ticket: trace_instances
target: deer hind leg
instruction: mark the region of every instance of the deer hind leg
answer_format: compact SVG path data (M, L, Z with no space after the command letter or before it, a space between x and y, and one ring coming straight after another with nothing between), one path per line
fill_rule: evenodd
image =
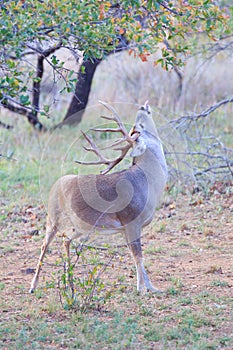
M70 246L72 239L65 237L63 243L66 255L65 267L66 281L66 288L69 285L73 293L74 289L71 272L70 268L71 264L70 251Z
M41 253L37 264L36 271L31 283L31 287L29 291L31 293L33 293L37 286L42 265L43 261L43 259L48 248L55 235L57 232L57 228L50 223L48 218L46 232L46 235L44 241L41 248Z
M131 252L133 256L135 262L137 274L137 292L141 292L143 289L145 285L147 291L156 292L161 292L153 286L145 270L143 263L142 252L141 243L141 239L139 238L132 242L128 242L128 245Z

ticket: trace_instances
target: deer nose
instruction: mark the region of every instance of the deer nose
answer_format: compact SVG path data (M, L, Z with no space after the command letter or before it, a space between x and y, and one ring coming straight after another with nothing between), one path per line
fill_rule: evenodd
M136 125L134 125L131 129L129 133L130 137L131 136L135 134L138 134L139 137L140 133L140 129L139 131Z

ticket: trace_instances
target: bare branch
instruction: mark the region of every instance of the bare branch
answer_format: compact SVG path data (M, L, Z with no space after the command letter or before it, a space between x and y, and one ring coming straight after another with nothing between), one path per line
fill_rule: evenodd
M195 176L202 175L205 173L210 172L214 172L216 174L221 172L216 170L223 169L230 169L231 173L232 176L233 174L233 169L232 171L230 167L232 167L233 166L233 162L228 163L230 164L225 164L227 163L213 165L207 168L202 169L204 170L199 169L199 170L195 172Z
M7 96L3 95L3 97L2 101L0 101L2 106L7 109L15 113L22 115L27 116L27 115L31 109L32 108L26 107L28 106L23 106L22 104ZM19 105L21 107L16 106L15 104ZM14 103L11 103L12 102Z
M169 124L172 124L175 128L179 128L181 126L186 122L195 121L201 118L205 118L207 117L217 109L226 104L231 103L233 102L233 96L229 97L231 98L227 98L218 102L210 107L206 110L198 114L182 116L182 117L175 119L170 121Z

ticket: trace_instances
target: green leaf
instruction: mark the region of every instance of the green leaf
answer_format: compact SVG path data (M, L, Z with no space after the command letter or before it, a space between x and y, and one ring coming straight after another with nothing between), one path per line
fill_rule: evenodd
M52 64L55 66L59 63L59 59L56 59L58 58L54 55L52 55L51 60Z
M22 105L26 105L25 106L30 104L30 100L28 95L20 95L20 102Z
M50 106L48 105L44 105L44 109L45 113L48 113L50 109Z

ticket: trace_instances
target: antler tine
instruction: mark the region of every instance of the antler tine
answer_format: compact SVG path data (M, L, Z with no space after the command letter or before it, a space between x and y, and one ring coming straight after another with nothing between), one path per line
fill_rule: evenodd
M121 150L121 155L114 160L110 161L109 164L109 165L105 170L101 171L101 174L106 174L112 169L119 163L123 160L126 155L128 151L131 147L131 145L127 144L129 145L127 145L123 148L119 149Z
M100 164L109 164L109 160L108 160L104 157L103 156L100 152L97 146L91 137L90 137L83 131L81 131L84 137L90 145L92 147L89 147L83 146L84 149L91 152L95 153L98 156L99 160L97 161L84 162L82 161L75 161L76 163L81 164L89 165Z
M102 148L101 149L103 150L110 149L114 149L118 150L114 147L116 146L126 141L124 140L126 139L122 138L120 139L119 139L113 142L113 143Z
M121 129L119 128L91 128L90 130L98 132L121 132Z
M100 149L104 150L109 149L111 148L115 150L121 150L127 146L128 147L129 145L129 149L132 145L131 146L131 142L133 143L138 138L139 134L138 132L133 132L135 133L130 136L130 134L129 132L130 141L128 145L120 147L116 148L115 147L125 142L126 141L127 141L124 137L119 139L115 141L111 144L107 146L106 146L103 148Z
M85 149L85 150L93 152L99 156L99 152L97 146L91 137L90 137L83 131L81 131L84 137L87 141L90 144L91 148L89 148L85 146L82 147Z
M99 160L100 161L92 161L88 162L76 160L73 162L83 165L97 165L106 164L104 163L103 162Z
M116 115L117 117L118 115L115 109L106 102L105 102L101 100L99 100L100 105L101 104L113 113L114 117Z
M120 117L114 108L107 103L102 101L98 101L102 104L109 110L114 114L111 116L102 116L103 119L112 120L116 122L119 128L114 130L122 133L124 136L126 141L132 144L133 143L130 138L128 133Z

